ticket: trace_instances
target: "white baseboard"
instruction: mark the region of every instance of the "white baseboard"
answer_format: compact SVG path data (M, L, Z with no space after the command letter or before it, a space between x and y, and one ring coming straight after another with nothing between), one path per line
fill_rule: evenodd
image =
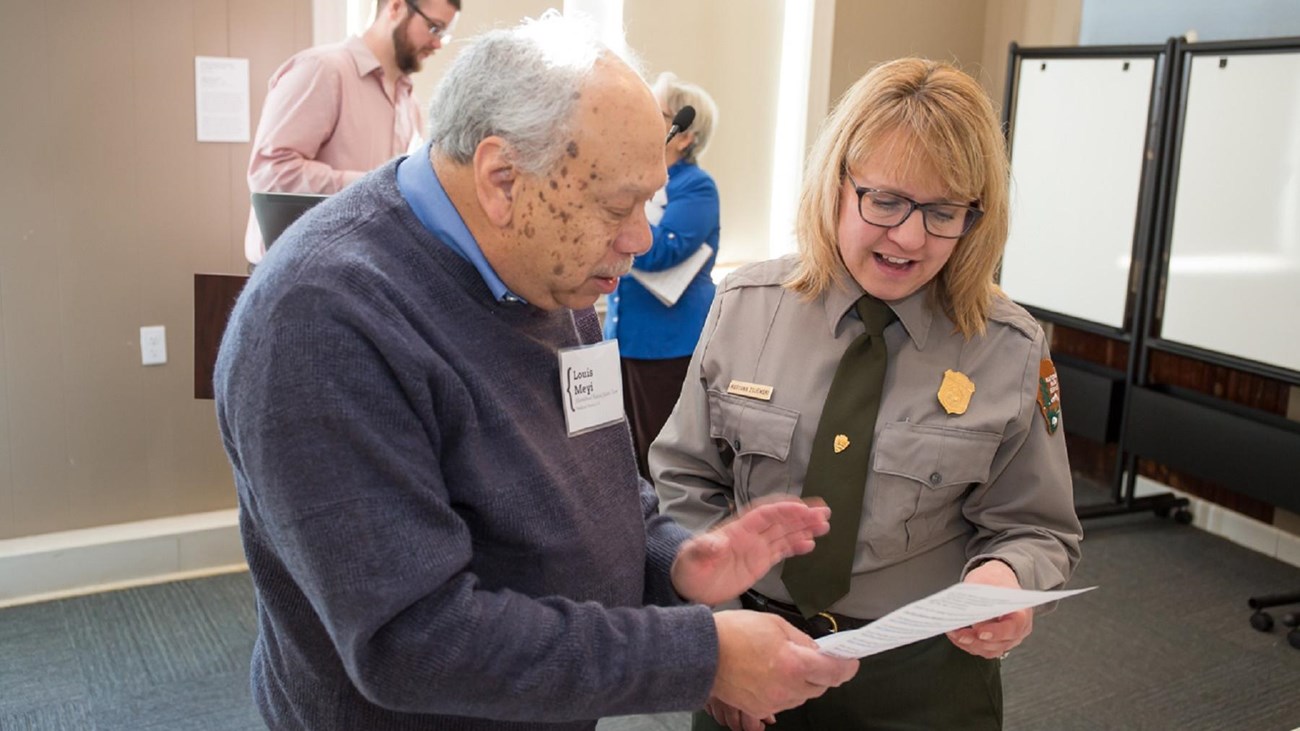
M116 589L246 569L239 533L237 509L224 510L4 540L0 540L0 608Z
M130 587L247 569L239 536L237 509L217 511L5 540L0 540L0 608ZM1137 478L1136 496L1170 492L1188 498L1196 527L1295 566L1300 566L1300 537L1193 496L1187 495L1145 477Z
M1220 537L1295 566L1300 566L1300 537L1291 533L1194 496L1183 493L1151 479L1139 476L1135 485L1135 496L1139 497L1168 492L1188 499L1193 517L1192 525Z

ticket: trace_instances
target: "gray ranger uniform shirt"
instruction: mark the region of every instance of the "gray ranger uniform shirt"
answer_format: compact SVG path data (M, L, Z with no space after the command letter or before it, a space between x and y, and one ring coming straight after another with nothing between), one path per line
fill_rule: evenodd
M1050 431L1038 401L1041 362L1050 358L1043 330L1027 312L1003 296L995 299L985 334L967 341L941 309L930 307L928 287L890 305L899 318L885 330L889 357L866 483L850 592L829 610L857 618L875 618L960 580L971 568L993 557L1010 564L1024 589L1048 589L1063 586L1078 560L1081 528L1075 514L1063 430ZM674 413L650 450L650 466L661 500L661 511L697 532L727 516L731 506L774 494L800 495L812 442L836 367L847 345L865 329L852 307L864 290L849 277L811 301L782 287L796 263L789 257L744 267L728 277L718 290ZM965 374L976 387L964 414L948 414L937 396L947 369ZM754 588L772 599L790 603L778 563ZM762 390L732 382L770 387L770 401L751 395Z

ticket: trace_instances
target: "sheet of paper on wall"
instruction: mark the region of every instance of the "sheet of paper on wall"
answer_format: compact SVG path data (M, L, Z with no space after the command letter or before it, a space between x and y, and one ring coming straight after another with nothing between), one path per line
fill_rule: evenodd
M830 635L815 640L824 654L845 658L860 658L879 653L1019 610L1059 600L1094 589L1090 587L1072 590L1038 591L1014 589L975 584L959 583L904 606L860 629Z
M249 61L245 58L195 56L195 69L196 137L198 142L248 142L250 138Z
M713 248L707 244L702 244L691 256L673 267L663 270L650 272L632 269L630 275L667 307L673 306L713 253Z

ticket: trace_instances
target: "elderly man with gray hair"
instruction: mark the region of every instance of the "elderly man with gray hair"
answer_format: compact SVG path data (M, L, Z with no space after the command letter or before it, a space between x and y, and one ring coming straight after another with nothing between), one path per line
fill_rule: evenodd
M602 341L592 305L650 244L644 204L665 183L664 129L654 97L639 76L570 20L550 18L482 36L454 61L432 102L431 146L382 167L310 212L272 248L239 300L222 345L215 381L219 424L238 489L241 531L257 598L259 634L252 659L253 696L270 729L592 729L600 716L699 708L711 697L763 719L851 678L858 664L820 655L813 641L774 615L745 611L711 612L709 606L736 597L783 557L807 552L828 527L828 509L794 500L768 502L697 538L658 514L654 490L638 476L619 396L617 350Z

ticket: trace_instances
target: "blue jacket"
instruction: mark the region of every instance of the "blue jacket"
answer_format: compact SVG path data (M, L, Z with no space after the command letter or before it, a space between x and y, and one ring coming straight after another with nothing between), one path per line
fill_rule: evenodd
M609 296L604 331L605 339L617 339L621 357L654 360L691 356L701 332L716 289L710 274L717 258L720 226L719 196L713 179L695 164L679 161L668 169L667 200L659 225L651 225L653 244L649 251L635 259L634 268L645 271L661 271L681 263L705 243L713 247L714 253L700 270L673 307L667 307L628 274L622 278L616 291Z

